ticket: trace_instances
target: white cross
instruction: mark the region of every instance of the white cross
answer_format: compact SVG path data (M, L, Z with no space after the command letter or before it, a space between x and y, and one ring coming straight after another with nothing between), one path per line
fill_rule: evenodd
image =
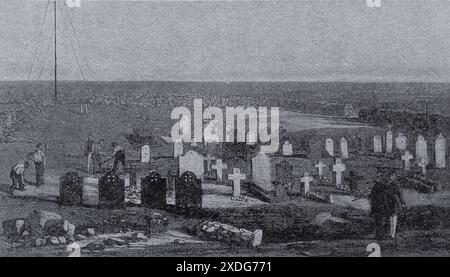
M207 162L206 172L208 172L211 168L211 163L214 159L215 161L215 157L214 157L210 154L208 153L206 157L204 157L204 160L208 161Z
M323 168L326 167L326 164L322 163L322 161L318 161L320 162L314 166L317 168L318 168L318 173L321 178L323 175Z
M217 172L217 176L220 182L221 180L222 182L222 175L223 169L227 169L227 164L223 164L221 159L217 159L215 165L212 165L211 168L216 170Z
M422 160L418 163L419 167L421 167L422 173L422 175L426 175L426 163L424 159L420 159Z
M411 164L410 165L410 160L413 159L413 155L408 151L405 151L404 155L400 158L404 161L405 168L404 169L406 170L410 170Z
M300 179L303 184L304 182L304 195L305 195L309 192L310 182L313 181L313 177L311 176L309 176L308 172L305 172L303 177Z
M340 158L336 159L336 163L337 164L333 165L333 171L336 172L336 186L338 187L341 185L342 181L342 172L344 172L346 168L347 167L343 164L342 163Z
M246 175L241 173L239 168L234 168L233 170L233 174L228 174L228 179L233 181L233 197L240 197L240 181L246 179Z

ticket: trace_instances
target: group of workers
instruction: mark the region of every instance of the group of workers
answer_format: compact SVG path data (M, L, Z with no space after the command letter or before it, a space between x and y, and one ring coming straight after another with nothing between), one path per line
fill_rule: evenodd
M102 166L101 165L113 159L113 165L111 170L116 173L120 164L124 169L126 165L125 150L119 146L116 142L112 142L113 151L111 156L106 155L103 151L104 139L94 140L92 134L89 134L85 144L84 153L86 165L86 171L94 174L103 173ZM15 190L25 191L25 185L24 176L26 171L30 166L30 162L33 162L35 170L36 176L35 175L36 181L35 186L39 187L44 185L44 174L46 161L45 152L46 146L42 143L38 143L35 150L32 152L27 154L25 159L17 162L12 165L10 173L11 185L9 192L12 196Z
M44 174L46 161L45 152L45 145L41 143L38 143L34 151L26 155L26 159L15 163L13 165L10 172L10 176L12 183L10 189L10 193L12 196L15 190L25 191L24 177L25 171L30 167L30 161L34 162L36 186L38 187L44 185Z
M112 146L113 150L112 155L108 157L103 151L103 147L105 140L101 139L97 141L92 137L92 134L89 134L85 145L84 152L86 168L87 172L91 172L92 174L103 173L102 166L105 163L113 159L113 165L111 170L115 173L118 169L119 163L124 169L126 166L126 161L125 152L123 148L119 146L116 142L112 142Z

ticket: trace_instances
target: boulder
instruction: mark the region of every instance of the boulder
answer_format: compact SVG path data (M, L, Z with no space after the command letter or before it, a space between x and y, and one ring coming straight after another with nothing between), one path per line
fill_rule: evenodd
M62 236L66 233L64 229L64 221L60 215L52 212L47 211L35 210L25 219L24 224L24 230L28 231L32 237L37 238L41 238L45 236L50 236L57 237Z

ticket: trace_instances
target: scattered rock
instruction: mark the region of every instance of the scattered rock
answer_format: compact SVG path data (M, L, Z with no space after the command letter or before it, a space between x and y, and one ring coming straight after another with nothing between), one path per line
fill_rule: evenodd
M62 244L66 244L67 243L67 239L65 237L61 236L62 237L58 237L58 239L61 245Z
M60 243L59 239L56 237L50 237L49 241L51 243L49 244L55 245L59 245Z
M94 241L89 243L84 247L83 248L88 250L92 252L93 251L103 251L105 249L105 245L100 241Z
M126 241L120 238L113 237L109 237L104 241L104 245L105 244L109 246L123 246L129 244Z
M90 236L95 236L95 229L93 228L88 228L87 230L87 234Z
M213 222L205 221L197 227L197 234L210 240L216 240L231 244L243 245L255 247L260 245L262 241L262 237L263 233L262 230L257 230L252 232L243 228L239 229L233 226L217 222Z

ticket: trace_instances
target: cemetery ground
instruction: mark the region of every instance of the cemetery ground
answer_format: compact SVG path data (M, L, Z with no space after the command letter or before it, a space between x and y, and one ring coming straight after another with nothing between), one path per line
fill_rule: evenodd
M202 184L207 210L211 211L209 216L198 218L162 210L154 210L130 206L122 210L112 210L83 207L72 207L60 206L51 199L43 199L39 197L12 197L7 194L10 182L9 175L11 164L32 150L37 142L45 141L48 146L48 164L46 170L46 190L59 183L59 177L69 171L81 170L83 158L79 156L88 133L94 133L96 138L106 138L105 152L109 152L111 140L124 144L128 143L124 137L133 128L151 129L160 135L168 135L164 132L171 123L167 111L137 107L132 110L122 106L90 105L89 115L79 115L76 105L62 105L57 107L45 107L35 120L26 124L17 135L15 142L0 145L2 155L7 158L0 163L0 219L23 218L35 210L53 211L74 224L97 226L102 221L113 216L124 218L131 223L142 224L143 215L158 212L168 219L168 232L149 238L148 243L118 246L101 251L83 251L82 256L270 256L367 256L366 246L374 241L373 224L368 214L365 200L347 201L332 204L318 202L295 196L280 202L272 203L262 203L257 201L246 203L237 203L233 206L222 207L220 198L230 204L231 187ZM383 256L448 256L450 248L450 207L448 185L431 195L404 190L408 208L400 217L397 238L393 240L386 240L381 246ZM251 230L263 229L263 244L256 248L233 246L219 242L202 240L193 233L193 227L205 220L212 220ZM66 247L61 245L46 246L38 248L9 245L4 236L0 236L0 256L67 256ZM32 166L24 178L32 182L34 171ZM365 166L368 170L375 165L369 162ZM330 125L319 131L330 132ZM359 130L368 128L364 126L357 126Z
M249 208L238 208L222 210L216 220L251 229L257 227L264 229L263 244L256 248L235 246L213 241L203 241L191 234L189 227L197 224L204 219L183 216L164 211L132 207L121 210L110 210L93 208L61 206L54 202L35 199L13 198L2 192L0 197L2 208L0 216L2 219L24 217L35 209L46 210L56 212L75 224L87 222L93 226L100 221L113 215L122 216L132 223L142 221L142 215L158 212L169 218L168 233L153 236L145 243L132 243L126 246L118 246L99 251L82 251L81 256L304 256L367 256L366 246L374 241L371 222L366 213L351 209L346 209L310 201L292 201L285 203L260 205ZM448 208L437 209L430 206L422 206L400 218L399 232L395 240L388 239L381 244L382 256L447 256L450 248L450 226L445 226L449 220L448 216L449 212ZM70 254L63 245L36 247L22 247L18 244L9 245L4 236L0 236L0 256L66 256ZM345 218L351 222L343 224L338 220L329 220L328 212L338 219ZM322 225L311 225L311 221Z

